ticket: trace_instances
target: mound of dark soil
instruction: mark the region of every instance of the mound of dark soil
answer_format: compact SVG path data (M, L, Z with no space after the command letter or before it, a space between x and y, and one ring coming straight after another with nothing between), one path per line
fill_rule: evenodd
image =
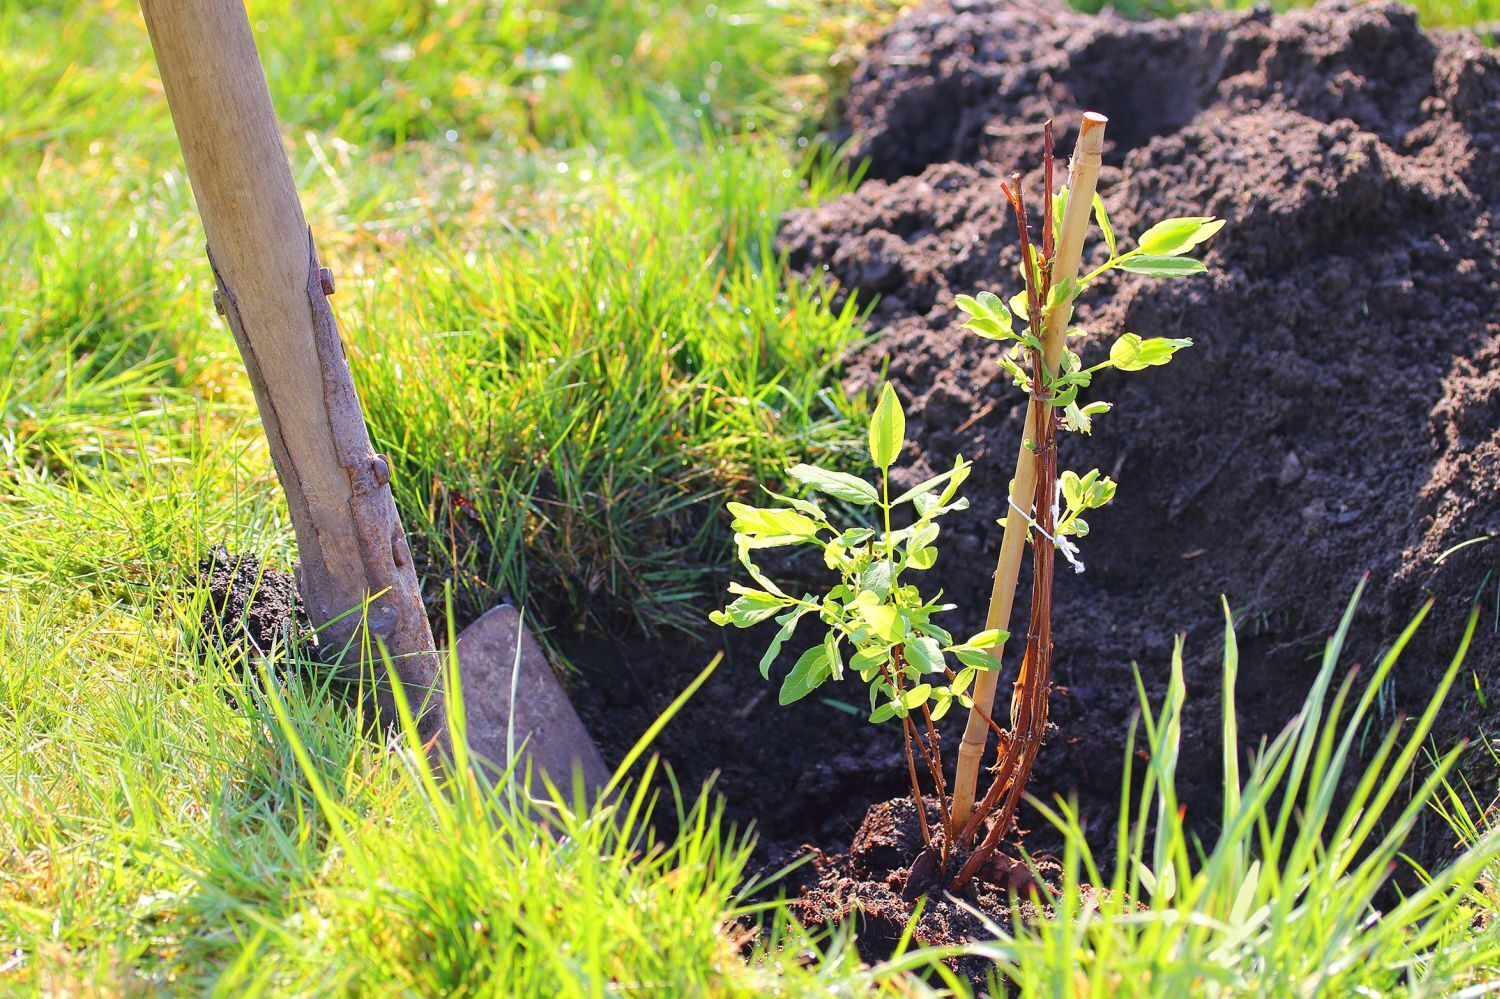
M1122 483L1114 505L1092 517L1083 575L1061 574L1057 582L1055 737L1044 749L1032 787L1039 795L1078 793L1089 821L1105 831L1112 825L1125 726L1136 703L1131 664L1160 692L1177 632L1186 632L1189 699L1182 793L1190 811L1209 817L1218 799L1221 593L1234 609L1241 636L1240 723L1246 740L1281 729L1302 701L1323 643L1362 576L1369 574L1349 658L1369 660L1430 597L1435 609L1394 676L1390 719L1424 701L1455 650L1475 600L1487 607L1439 739L1450 744L1496 722L1473 685L1493 695L1500 661L1500 324L1500 168L1500 61L1470 36L1424 34L1405 7L1333 3L1290 15L1208 13L1143 24L1040 4L967 1L923 5L892 28L857 76L847 112L856 156L869 157L871 180L849 197L789 217L781 242L798 269L830 273L847 293L878 297L871 322L883 335L848 366L852 386L875 387L886 367L908 405L908 479L949 468L956 454L975 460L970 511L948 526L935 580L960 607L947 622L956 631L980 627L1025 402L996 365L996 346L960 332L951 300L956 292L1017 290L1014 228L997 180L1039 162L1040 123L1055 115L1064 152L1082 109L1112 117L1101 189L1118 231L1138 232L1160 217L1213 213L1230 221L1207 255L1211 275L1169 282L1126 276L1099 282L1079 309L1086 359L1122 330L1196 340L1169 368L1096 380L1094 396L1118 403L1088 438L1064 437L1062 467L1101 468Z
M846 852L835 854L814 850L809 864L793 872L788 879L800 894L792 901L792 912L806 926L853 922L856 933L855 943L864 959L872 962L887 959L906 933L913 914L912 863L923 847L914 802L908 797L871 806L855 838ZM995 928L1014 933L1017 914L1023 923L1045 913L1052 888L1032 882L1025 868L1017 864L1020 879L1000 884L978 878L957 895L946 891L929 891L909 938L915 946L943 946L996 937ZM957 962L957 969L981 985L993 967L982 959L968 958ZM1044 879L1054 880L1059 871L1055 864L1045 862L1037 866ZM930 823L936 824L939 816L935 798L925 802Z

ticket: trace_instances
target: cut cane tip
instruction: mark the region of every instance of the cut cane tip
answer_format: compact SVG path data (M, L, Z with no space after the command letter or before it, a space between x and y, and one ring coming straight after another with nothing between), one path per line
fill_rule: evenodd
M1103 134L1108 121L1107 116L1096 112L1085 112L1082 117L1082 121L1077 141L1077 149L1081 152L1096 154L1102 152L1103 142Z

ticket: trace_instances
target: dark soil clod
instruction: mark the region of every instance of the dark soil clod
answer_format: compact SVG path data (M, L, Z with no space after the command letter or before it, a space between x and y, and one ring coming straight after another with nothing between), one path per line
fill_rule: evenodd
M283 649L289 641L307 629L293 575L288 572L263 566L256 556L240 553L232 554L222 544L216 545L199 560L196 580L209 591L201 619L203 637L228 649L246 654L263 655L279 644Z

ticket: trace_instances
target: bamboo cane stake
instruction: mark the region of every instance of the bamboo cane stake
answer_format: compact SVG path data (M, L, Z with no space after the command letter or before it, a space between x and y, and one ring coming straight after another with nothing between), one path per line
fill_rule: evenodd
M1019 448L985 627L1008 632L1039 471L1034 450L1041 437L1041 420L1053 417L1049 407L1032 399L1028 405L1022 443ZM1106 117L1089 111L1083 117L1069 170L1069 195L1058 237L1052 276L1054 285L1077 278L1101 161ZM954 787L953 820L958 828L965 828L973 811L979 773L993 710L999 670L980 672L973 691L973 704L959 747ZM1072 313L1071 304L1046 311L1041 332L1044 365L1049 373L1055 373L1064 348L1065 332ZM997 660L1003 656L1004 641L991 650Z
M233 331L252 384L278 476L288 501L299 548L298 584L310 620L320 628L320 645L374 673L377 710L388 723L397 717L380 658L372 654L377 639L387 649L426 739L443 732L442 708L437 698L438 660L409 551L390 490L388 461L373 451L328 298L333 289L331 273L321 268L299 200L242 0L140 0L201 220L216 284L214 299Z

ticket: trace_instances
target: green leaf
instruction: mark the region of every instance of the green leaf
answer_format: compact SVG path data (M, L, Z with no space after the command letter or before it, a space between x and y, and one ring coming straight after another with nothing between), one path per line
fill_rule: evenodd
M1086 509L1096 509L1102 507L1112 501L1116 493L1117 485L1110 477L1104 477L1089 484L1087 488L1086 503Z
M1030 393L1030 379L1027 373L1014 359L1007 356L1001 356L997 362L1010 376L1015 385L1028 394Z
M1154 225L1141 236L1138 246L1141 253L1151 255L1174 256L1184 253L1217 233L1224 226L1224 221L1210 217L1180 217L1163 220Z
M781 494L763 486L764 491L774 498L788 504L794 509L812 518L822 526L827 526L831 529L823 512L817 504L808 500Z
M726 506L733 517L732 528L735 532L756 539L775 538L804 539L814 537L819 525L809 517L789 508L754 508L742 503L730 502Z
M787 614L776 619L782 626L770 643L759 664L760 673L764 679L769 679L770 668L785 642L791 637L801 616L807 612L807 607L796 607Z
M939 536L941 529L940 524L927 520L923 520L914 525L911 529L910 539L908 545L908 550L916 550L933 544Z
M918 496L912 503L920 517L929 519L937 517L949 512L967 509L969 505L968 498L959 498L945 506L941 498L928 494Z
M920 571L929 569L935 564L939 551L934 547L928 546L912 551L908 556L906 564L909 568Z
M1197 259L1184 257L1143 255L1123 257L1117 267L1128 272L1157 277L1174 277L1206 272L1207 266Z
M923 683L915 686L906 691L902 697L902 703L909 710L913 710L926 703L932 692L932 684Z
M895 567L893 563L885 558L874 562L860 574L860 587L875 594L882 599L889 596L895 577Z
M906 623L895 606L877 603L871 604L866 603L859 605L858 611L861 617L877 637L888 643L900 642L906 635Z
M1095 219L1102 233L1109 251L1111 259L1117 255L1116 237L1103 201L1096 191L1093 198L1093 211Z
M1192 345L1193 341L1187 338L1153 338L1144 340L1137 334L1125 333L1110 348L1110 362L1117 369L1123 371L1133 371L1168 363L1177 350Z
M941 720L952 707L953 699L946 690L939 688L934 691L936 702L931 711L931 717L934 722Z
M831 676L835 681L842 680L844 667L843 659L839 646L839 632L831 629L826 635L824 643L825 655Z
M878 499L878 493L874 486L856 476L842 472L824 470L805 463L799 463L786 470L789 476L816 491L847 502L865 506L875 503Z
M964 643L964 647L986 650L993 648L1009 638L1009 633L1003 630L991 628L978 633Z
M950 685L950 690L955 697L962 696L980 671L972 666L959 671Z
M1020 317L1029 322L1029 302L1026 290L1024 288L1011 298L1009 304L1009 308L1013 314Z
M731 624L739 628L748 628L775 615L786 606L786 601L774 595L758 591L748 591L731 603L722 611L716 611L709 616L712 622L721 626Z
M955 296L955 304L971 317L962 326L990 339L1003 340L1013 337L1013 315L999 297L989 292L982 292L976 297L961 295Z
M819 644L803 654L783 682L778 695L779 704L785 705L804 698L825 681L830 673L826 645Z
M896 712L896 706L891 702L884 702L875 708L872 712L869 719L871 723L880 723L889 720L895 716Z
M855 528L846 530L839 536L838 543L846 547L852 548L863 544L874 536L874 530L866 528Z
M1050 290L1045 308L1049 312L1053 312L1060 307L1068 307L1077 296L1081 289L1076 278L1066 278L1054 284Z
M944 659L942 651L937 642L930 638L924 636L907 642L904 649L906 660L923 673L940 673L944 668Z
M1063 219L1065 215L1070 193L1068 185L1063 185L1059 191L1054 197L1052 205L1053 213L1054 237L1057 238L1061 235Z
M912 487L892 501L892 506L911 501L921 495L928 493L952 479L958 478L949 488L956 490L970 474L971 463L965 462L960 456L952 469L931 477Z
M921 623L920 629L921 633L938 641L941 646L952 645L952 636L946 630L924 619ZM954 609L954 605L928 605L917 612L937 613L948 610Z
M954 651L955 656L966 666L981 670L999 669L1000 663L988 650L970 648L959 648Z
M738 559L755 582L759 583L767 592L782 596L787 596L759 567L750 556L750 552L752 544L751 540L743 535L736 535L735 539Z
M905 419L901 404L892 386L886 382L880 400L872 417L869 434L869 443L872 460L878 468L887 469L895 462L904 443Z
M1082 503L1083 490L1079 476L1071 470L1064 470L1059 477L1061 490L1065 505L1069 509L1081 507Z

